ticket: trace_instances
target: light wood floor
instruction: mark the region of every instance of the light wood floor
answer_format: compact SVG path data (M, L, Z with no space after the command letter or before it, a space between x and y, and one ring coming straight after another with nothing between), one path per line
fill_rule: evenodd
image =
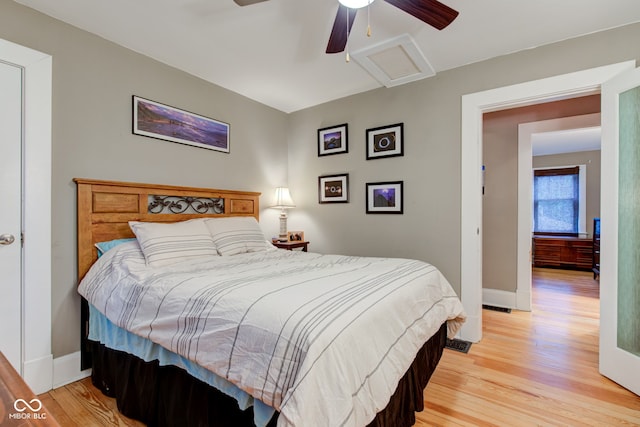
M599 319L598 283L589 273L534 268L533 311L508 313L483 310L483 340L473 345L467 355L447 349L425 392L426 409L417 415L416 427L441 426L621 426L640 425L640 398L598 374L598 341ZM92 386L88 378L39 396L44 404L63 427L110 426L143 426L119 414L113 399L107 398Z
M619 426L640 425L640 398L598 374L599 288L591 273L544 269L533 269L533 312L514 311L508 314L483 309L483 338L480 343L473 344L468 355L447 350L425 391L426 410L418 414L416 426L484 426L488 425L511 426Z

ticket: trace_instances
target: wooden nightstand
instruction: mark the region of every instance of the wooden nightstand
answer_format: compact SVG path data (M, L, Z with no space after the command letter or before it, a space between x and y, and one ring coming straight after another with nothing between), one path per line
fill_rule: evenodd
M292 241L282 242L276 241L271 243L275 246L279 248L288 250L292 250L295 248L302 248L302 251L307 252L307 250L309 242L307 241Z

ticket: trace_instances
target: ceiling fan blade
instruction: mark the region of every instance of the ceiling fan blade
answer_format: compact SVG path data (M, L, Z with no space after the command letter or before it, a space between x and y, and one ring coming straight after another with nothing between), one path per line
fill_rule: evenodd
M267 0L234 0L234 2L240 6L246 6L261 2L265 1Z
M384 0L391 4L439 30L444 29L458 16L459 12L436 0Z
M327 47L326 53L336 53L344 51L347 43L347 40L355 19L357 9L350 9L340 3L338 9ZM347 19L349 20L348 27L347 26Z

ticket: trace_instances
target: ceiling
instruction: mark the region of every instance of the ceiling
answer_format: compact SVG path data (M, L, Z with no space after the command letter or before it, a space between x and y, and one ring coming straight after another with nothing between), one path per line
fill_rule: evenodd
M337 8L337 0L271 0L243 7L229 0L15 0L20 3L133 50L284 112L291 112L382 86L381 82L355 60L345 62L345 54L324 54ZM486 59L640 21L640 0L531 0L527 1L501 0L440 0L461 13L449 27L438 31L382 0L376 0L370 7L371 38L366 36L367 8L358 11L349 42L349 51L354 53L405 34L413 41L430 67L428 75Z
M598 126L594 127L570 129L531 134L532 152L533 156L551 155L556 154L575 152L601 150L601 128Z
M529 123L520 124L519 129L525 137L530 132L531 147L533 156L540 156L585 151L601 150L601 113L593 113L575 116L562 117Z

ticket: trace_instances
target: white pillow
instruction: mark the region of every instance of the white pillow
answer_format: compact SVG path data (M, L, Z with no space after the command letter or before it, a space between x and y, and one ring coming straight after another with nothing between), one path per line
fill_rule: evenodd
M129 224L137 239L148 265L160 266L195 258L206 257L216 257L218 254L211 235L203 219L195 219L172 223L162 223L130 221Z
M205 222L210 231L219 254L224 256L250 252L255 252L267 250L269 246L257 221L254 217L226 217L222 218L207 218Z

